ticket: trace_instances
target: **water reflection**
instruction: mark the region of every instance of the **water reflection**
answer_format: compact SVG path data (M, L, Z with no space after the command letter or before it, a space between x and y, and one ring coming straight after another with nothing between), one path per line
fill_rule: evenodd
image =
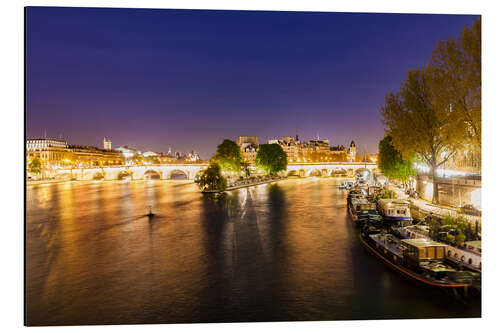
M27 187L27 309L29 325L244 321L400 318L479 316L481 307L453 303L433 292L425 292L392 272L362 250L355 231L346 216L345 193L338 190L338 182L333 179L310 179L291 180L232 191L223 196L211 197L200 194L195 184L184 181L151 181L67 183ZM152 206L155 217L147 218L148 206Z

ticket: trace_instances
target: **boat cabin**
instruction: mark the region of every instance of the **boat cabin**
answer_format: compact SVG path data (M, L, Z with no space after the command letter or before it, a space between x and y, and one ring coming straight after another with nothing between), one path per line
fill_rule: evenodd
M405 256L414 261L418 262L422 261L439 260L443 260L445 257L445 253L446 245L441 243L436 242L428 239L422 238L416 239L404 239L400 241L406 248L405 252Z
M353 208L356 213L363 212L367 212L376 213L376 204L373 202L371 202L365 198L352 198L351 203L351 204Z
M368 189L368 195L373 197L374 196L382 189L380 186L369 186Z
M381 214L385 220L392 221L412 221L410 210L410 204L408 201L395 199L378 199L378 206Z

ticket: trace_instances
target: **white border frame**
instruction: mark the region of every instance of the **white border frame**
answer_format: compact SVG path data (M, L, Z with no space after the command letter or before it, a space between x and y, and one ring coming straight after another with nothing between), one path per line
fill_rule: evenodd
M240 2L216 0L205 1L185 0L129 0L47 1L33 0L29 1L5 1L0 12L0 21L2 25L2 77L1 81L2 101L2 143L7 149L3 153L1 169L4 180L0 199L2 203L2 238L1 242L2 266L2 280L1 325L17 330L23 330L23 303L24 259L23 246L24 200L23 196L24 120L24 6L58 6L148 8L216 9L311 11L361 12L411 13L481 14L483 27L483 69L483 115L484 139L483 158L483 187L482 194L485 237L483 241L484 254L483 295L482 319L398 320L310 322L223 324L162 325L120 326L91 326L96 330L128 332L137 329L150 331L171 330L184 332L198 330L251 332L262 329L296 331L311 329L330 332L334 329L343 331L366 332L390 331L421 332L428 329L432 332L439 330L446 332L453 330L468 331L493 330L499 317L496 310L500 298L496 284L499 279L498 258L499 251L497 238L500 232L496 219L497 215L498 198L495 193L499 187L499 180L494 178L499 159L496 147L500 140L499 132L500 106L497 97L499 89L495 82L500 76L498 63L500 58L498 33L500 29L498 7L495 1L441 1L431 0L407 1L382 0L337 1L256 0ZM82 331L89 326L75 327L60 327L42 328L46 330Z

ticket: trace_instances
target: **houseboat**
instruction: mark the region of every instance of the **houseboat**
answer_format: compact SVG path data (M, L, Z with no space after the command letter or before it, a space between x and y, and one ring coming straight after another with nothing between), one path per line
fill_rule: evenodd
M378 213L376 207L376 203L368 200L367 198L352 198L350 204L348 205L348 209L352 222L357 226L361 226L367 224L376 225L382 221L382 217Z
M481 273L481 241L470 241L464 243L463 246L455 246L443 243L446 247L445 252L445 258L457 265L459 265L466 269L476 272ZM399 237L405 239L409 239L422 238L431 239L429 233L429 228L425 225L414 225L416 226L411 226L396 228L393 229L394 233Z
M355 198L364 198L366 197L366 193L365 190L356 187L351 189L350 189L347 196L347 201L348 207L351 203L351 200Z
M413 220L411 216L410 209L410 204L408 201L395 199L379 199L377 202L377 206L380 214L386 222L393 222L399 226L404 226L411 225Z
M474 274L468 271L461 270L457 267L450 264L445 261L445 245L425 238L403 239L402 240L391 234L378 232L378 233L363 231L360 235L361 242L368 250L386 264L408 278L428 286L452 291L455 296L468 296L468 291L471 286L474 279ZM364 230L371 230L367 228Z

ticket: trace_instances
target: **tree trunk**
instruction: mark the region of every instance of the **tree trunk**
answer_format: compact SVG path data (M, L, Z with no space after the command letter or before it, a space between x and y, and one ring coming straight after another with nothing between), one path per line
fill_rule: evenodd
M432 203L437 204L439 204L439 195L437 179L438 180L437 172L437 168L436 166L432 166L431 168L432 172L433 191L433 194Z

